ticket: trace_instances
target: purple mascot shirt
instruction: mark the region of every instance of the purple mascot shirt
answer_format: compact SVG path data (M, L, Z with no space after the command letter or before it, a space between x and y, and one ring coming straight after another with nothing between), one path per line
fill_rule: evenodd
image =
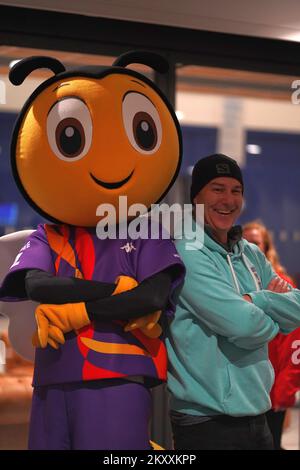
M172 315L175 309L174 298L183 280L184 267L172 241L168 239L144 239L131 240L110 239L102 240L98 239L94 229L78 228L62 225L38 225L38 230L32 233L24 247L19 252L2 285L2 300L26 300L24 284L24 270L35 268L43 270L57 276L74 277L79 270L84 279L113 283L119 275L129 275L139 282L171 266L177 266L177 276L173 281L165 314ZM104 322L96 321L79 331L66 334L66 343L57 350L49 346L44 349L36 348L35 367L33 386L109 378L119 378L138 375L146 377L151 385L166 380L167 356L163 337L152 339L145 336L139 329L124 333L124 322L120 321Z

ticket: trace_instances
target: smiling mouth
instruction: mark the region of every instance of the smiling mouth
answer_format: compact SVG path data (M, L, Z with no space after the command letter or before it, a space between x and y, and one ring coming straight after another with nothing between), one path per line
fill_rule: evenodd
M233 209L229 211L223 211L215 209L214 211L221 215L227 216L225 215L230 215L235 212L235 209Z
M121 181L115 182L110 183L102 181L98 179L91 173L90 174L95 183L107 189L117 189L121 187L129 181L132 176L134 172L134 170L133 170L128 177Z

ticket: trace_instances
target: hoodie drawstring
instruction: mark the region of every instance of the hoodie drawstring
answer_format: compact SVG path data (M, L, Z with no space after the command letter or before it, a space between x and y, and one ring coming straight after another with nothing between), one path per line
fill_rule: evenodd
M240 292L240 290L238 280L233 267L231 260L230 254L227 254L227 259L231 272L235 286L236 289L239 294Z
M242 259L252 278L254 282L256 291L260 291L261 289L258 281L252 269L249 261L247 257L246 257L243 252L242 255L241 253ZM240 289L238 280L232 264L230 254L227 254L227 259L230 269L234 283L236 289L238 293L240 293Z

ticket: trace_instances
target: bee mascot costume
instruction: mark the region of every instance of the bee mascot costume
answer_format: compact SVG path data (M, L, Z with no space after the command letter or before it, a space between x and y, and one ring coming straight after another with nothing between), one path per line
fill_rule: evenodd
M111 67L90 67L68 70L55 58L33 56L18 62L10 71L10 82L19 86L33 70L49 68L54 74L35 90L22 109L14 130L11 155L14 178L23 196L36 211L53 223L39 225L33 233L21 232L3 237L0 243L4 264L14 255L3 276L1 291L2 309L10 318L10 335L15 349L27 357L35 350L32 406L29 441L29 449L149 449L148 423L151 412L150 388L166 380L167 357L164 341L163 322L174 313L174 298L176 289L182 282L184 268L171 240L164 237L161 230L157 238L109 237L98 238L97 225L106 218L98 206L115 208L115 229L127 226L119 208L120 196L126 197L128 206L143 204L147 210L162 199L176 179L180 166L182 150L180 130L174 111L160 90L147 77L125 67L133 63L144 64L161 73L167 72L168 63L162 57L153 53L133 51L120 56ZM112 221L108 217L106 225L111 228Z

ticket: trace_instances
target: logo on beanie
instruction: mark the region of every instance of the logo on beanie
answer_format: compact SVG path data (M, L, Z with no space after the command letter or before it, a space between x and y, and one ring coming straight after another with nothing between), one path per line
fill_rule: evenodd
M218 174L229 174L231 173L230 168L231 167L227 164L219 163L221 164L216 164L216 170Z

